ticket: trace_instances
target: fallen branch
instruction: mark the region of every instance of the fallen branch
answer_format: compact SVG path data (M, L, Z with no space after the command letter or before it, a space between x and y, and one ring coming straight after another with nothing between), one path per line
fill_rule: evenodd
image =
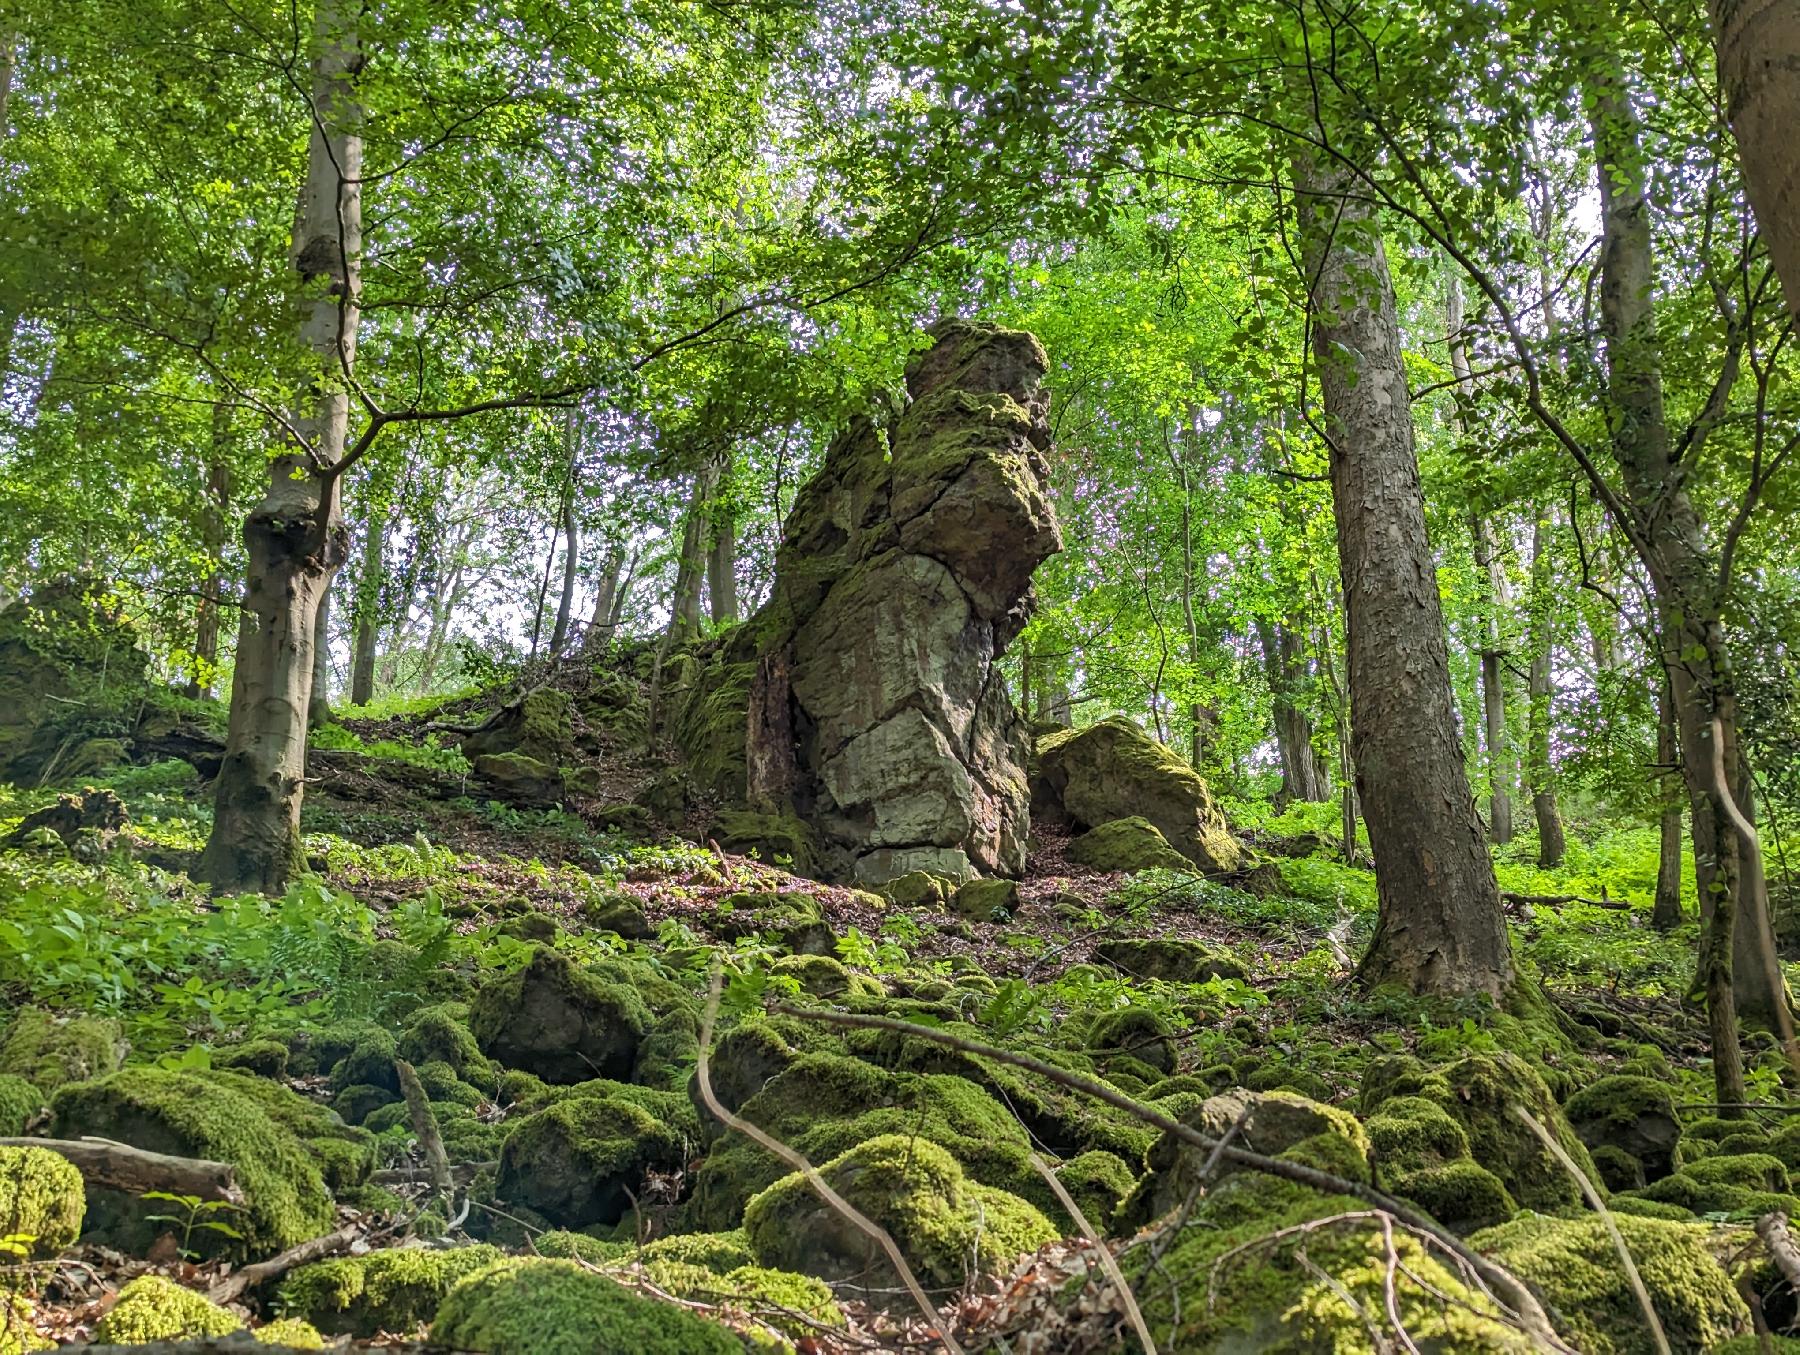
M1557 1140L1523 1105L1515 1104L1512 1108L1515 1114L1539 1140L1577 1184L1590 1205L1600 1217L1620 1260L1633 1293L1643 1313L1659 1355L1673 1355L1667 1337L1641 1276L1612 1214L1592 1182Z
M394 1058L394 1067L401 1092L408 1110L415 1136L419 1141L432 1191L431 1197L444 1199L447 1214L453 1202L454 1183L435 1113L412 1065L404 1059Z
M0 1139L0 1147L41 1148L58 1154L74 1165L88 1183L140 1195L153 1190L242 1206L245 1200L235 1181L235 1169L228 1163L163 1155L106 1139L87 1137L77 1140L65 1140L23 1137Z
M431 1169L425 1166L408 1166L376 1170L368 1177L368 1184L385 1187L431 1184L433 1179ZM451 1164L449 1177L455 1186L468 1186L481 1170L497 1166L495 1162Z
M1785 1214L1775 1210L1759 1218L1754 1230L1766 1247L1771 1259L1792 1288L1800 1294L1800 1251L1788 1229L1788 1220Z
M1535 895L1501 891L1502 902L1524 905L1554 907L1575 904L1616 911L1630 911L1629 901L1608 898L1594 899L1572 894L1550 895Z
M846 1027L885 1030L922 1039L1029 1071L1105 1102L1204 1152L1217 1152L1225 1161L1328 1193L1358 1198L1388 1213L1407 1227L1428 1234L1508 1298L1522 1326L1544 1349L1568 1353L1572 1349L1557 1336L1536 1296L1516 1277L1407 1204L1375 1188L1297 1162L1268 1156L1220 1142L1157 1110L1138 1103L1114 1087L1035 1058L963 1038L947 1031L890 1018L776 1003L770 1010L801 1019Z
M928 1325L951 1355L964 1355L934 1304L930 1301L891 1235L847 1202L803 1155L757 1126L726 1109L714 1093L710 1079L710 1045L721 996L722 969L715 963L700 1035L695 1084L708 1111L729 1127L738 1131L802 1174L809 1185L824 1201L882 1248Z
M337 1254L350 1248L363 1233L360 1223L349 1223L329 1234L311 1239L263 1261L239 1268L211 1288L207 1296L212 1302L223 1305L232 1302L245 1292L282 1276L294 1268Z

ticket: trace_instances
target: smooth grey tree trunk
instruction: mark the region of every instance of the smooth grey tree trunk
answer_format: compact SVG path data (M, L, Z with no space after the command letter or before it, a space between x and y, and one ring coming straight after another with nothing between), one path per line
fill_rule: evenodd
M366 506L364 548L356 581L353 654L350 693L351 704L360 706L368 703L374 696L379 634L379 606L385 568L386 508L372 495Z
M183 693L192 700L210 696L218 662L221 607L226 581L218 564L225 545L226 517L231 495L230 454L232 407L222 400L213 406L211 437L206 467L206 488L201 508L201 537L208 561L212 563L196 607L196 622L193 671Z
M1671 930L1682 921L1681 887L1683 818L1680 797L1680 751L1674 713L1666 675L1658 673L1658 738L1659 792L1662 806L1659 818L1659 865L1651 923L1660 930Z
M573 603L579 574L579 526L572 487L563 507L564 565L560 596L549 648L551 657L560 656L566 643L572 618Z
M215 788L214 824L195 875L222 892L281 892L303 862L299 834L308 722L322 637L319 622L332 579L347 555L337 468L347 439L349 408L346 375L353 368L359 319L362 161L361 110L354 84L362 59L354 18L333 0L318 0L311 39L311 133L292 255L300 286L299 337L316 362L314 385L295 413L294 428L299 440L273 460L267 489L244 523L248 571L236 656L225 753Z
M1800 317L1800 147L1795 138L1800 125L1800 0L1710 0L1720 81L1751 204L1790 311Z
M1516 976L1486 836L1472 796L1457 728L1436 570L1429 542L1393 291L1377 222L1369 208L1353 198L1349 170L1302 157L1294 165L1299 232L1323 407L1348 626L1348 669L1356 784L1375 859L1379 906L1376 930L1359 970L1367 983L1396 983L1416 993L1505 996Z
M1528 681L1528 720L1527 775L1539 837L1539 866L1546 869L1560 866L1566 853L1566 840L1556 796L1555 777L1550 745L1554 698L1552 664L1555 610L1544 509L1534 512L1530 610L1530 663Z

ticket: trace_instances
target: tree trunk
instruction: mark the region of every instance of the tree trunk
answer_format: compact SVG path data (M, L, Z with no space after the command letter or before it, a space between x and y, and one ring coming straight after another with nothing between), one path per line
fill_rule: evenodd
M314 117L292 255L301 286L299 336L316 361L315 383L293 419L299 442L273 460L268 489L245 523L248 575L236 655L226 750L215 788L214 824L195 874L222 892L281 892L302 860L299 833L307 730L325 599L347 552L336 467L346 445L349 410L345 374L353 367L359 315L362 149L355 78L362 61L354 24L333 0L320 0L314 11L311 102Z
M332 602L330 587L329 583L319 596L314 629L314 656L313 675L309 687L307 709L307 729L317 729L327 724L334 718L330 702L330 625Z
M353 654L350 699L352 705L366 705L374 696L379 629L379 606L385 568L386 506L372 493L366 505L364 547L356 582Z
M1659 818L1659 867L1651 922L1659 930L1671 930L1682 921L1681 885L1682 877L1682 811L1679 797L1680 775L1680 752L1671 697L1666 676L1659 673L1658 690L1658 787L1662 807Z
M601 560L598 589L582 646L584 653L593 653L603 649L611 638L613 608L618 595L624 563L623 551L616 545L609 545Z
M714 519L712 544L707 563L707 585L712 620L719 625L735 623L739 615L736 580L737 542L735 517L727 510L721 509Z
M1587 92L1601 209L1601 331L1605 341L1614 450L1634 520L1634 544L1649 573L1657 604L1663 663L1669 675L1689 801L1704 933L1697 977L1707 1003L1716 1097L1728 1116L1745 1098L1732 972L1739 868L1738 839L1715 789L1714 761L1722 757L1728 788L1736 774L1736 702L1725 652L1715 565L1670 446L1662 392L1659 344L1653 306L1654 272L1638 118L1623 85L1622 72L1603 58Z
M677 642L697 635L701 628L701 586L706 564L707 546L707 511L718 482L718 462L709 456L696 473L689 505L683 521L682 539L671 606L670 641Z
M1272 700L1272 719L1283 780L1275 801L1279 809L1291 803L1324 801L1330 797L1329 775L1314 749L1312 723L1296 696L1306 677L1306 647L1298 628L1258 617L1255 622Z
M231 497L230 450L232 407L222 400L213 406L211 441L206 467L206 489L201 508L201 537L210 568L197 603L193 669L183 693L190 699L200 699L210 694L218 664L221 598L227 583L219 564L225 544L225 516Z
M1560 866L1566 853L1566 842L1555 793L1555 777L1550 748L1554 695L1551 664L1554 633L1554 599L1544 509L1534 511L1530 612L1529 725L1527 768L1539 838L1539 866L1546 869Z
M1401 983L1414 993L1505 995L1516 979L1494 869L1469 784L1457 728L1439 591L1426 526L1394 296L1377 224L1370 209L1353 199L1350 171L1301 159L1295 166L1299 227L1324 412L1348 626L1348 660L1356 782L1376 864L1379 906L1376 930L1359 971L1367 983Z
M549 650L551 657L560 656L567 640L579 570L579 526L575 508L575 498L572 485L563 507L564 565L561 589Z
M1778 1034L1782 1030L1778 1010L1791 1002L1779 964L1773 961L1777 953L1761 852L1741 849L1741 865L1736 915L1733 931L1733 984L1737 1015L1745 1025ZM1736 798L1739 811L1753 826L1756 821L1756 798L1749 758L1739 746Z
M1795 146L1795 129L1800 127L1800 0L1710 0L1720 80L1729 121L1739 148L1746 188L1762 235L1791 313L1800 316L1800 147Z

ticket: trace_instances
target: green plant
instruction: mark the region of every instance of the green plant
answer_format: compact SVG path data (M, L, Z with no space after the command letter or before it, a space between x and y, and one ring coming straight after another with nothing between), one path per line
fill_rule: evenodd
M190 1247L195 1231L211 1232L235 1241L243 1240L244 1235L239 1229L224 1221L224 1214L243 1212L239 1206L220 1200L205 1200L198 1196L155 1191L142 1193L141 1199L149 1201L166 1201L178 1212L170 1214L151 1214L146 1216L152 1221L173 1223L181 1229L179 1247L181 1254L188 1259L196 1259L197 1255Z

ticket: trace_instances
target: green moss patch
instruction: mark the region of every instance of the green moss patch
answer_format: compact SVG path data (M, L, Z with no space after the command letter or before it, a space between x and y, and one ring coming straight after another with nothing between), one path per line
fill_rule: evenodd
M122 1287L114 1304L95 1326L94 1339L99 1344L138 1345L164 1341L179 1341L226 1335L244 1326L236 1316L202 1296L160 1275L143 1275Z
M327 1334L368 1338L383 1332L408 1333L431 1321L446 1294L458 1281L500 1258L499 1250L484 1244L445 1250L410 1248L374 1251L362 1256L334 1258L302 1267L284 1281L276 1294L282 1312L304 1318Z
M80 1233L85 1209L85 1187L79 1171L61 1155L41 1148L0 1147L0 1236L21 1237L30 1257L52 1257L72 1245Z

